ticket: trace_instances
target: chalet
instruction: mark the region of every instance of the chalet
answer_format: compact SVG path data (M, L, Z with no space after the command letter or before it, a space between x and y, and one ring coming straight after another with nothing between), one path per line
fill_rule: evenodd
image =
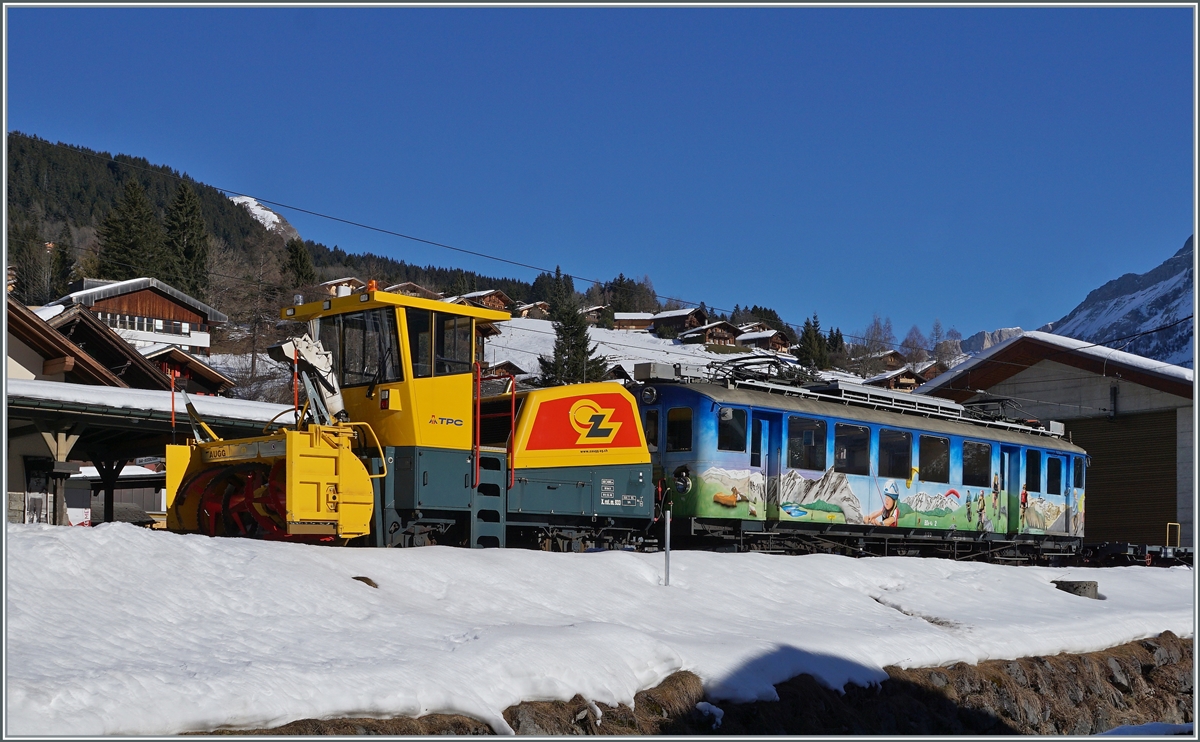
M925 381L914 368L906 366L902 368L883 372L872 377L865 379L861 383L898 391L910 392Z
M47 312L59 311L49 308L60 307L64 310L77 305L87 308L131 345L146 346L161 343L175 345L188 352L208 355L210 345L210 327L227 323L228 317L210 306L154 278L138 278L117 282L85 279L72 285L75 291L45 306Z
M761 332L771 330L772 328L764 322L758 321L740 324L737 326L745 333Z
M505 293L499 290L482 290L456 296L442 298L441 301L463 305L469 305L501 311L509 311L509 307L514 303Z
M597 305L579 309L579 314L583 315L587 323L593 325L597 324L600 320L604 312L609 307L606 305Z
M443 298L443 294L426 288L412 282L404 282L387 287L384 291L410 296L434 300L439 300Z
M502 372L510 374L515 377L525 375L529 373L518 366L510 360L506 360L497 364L489 366L488 372Z
M904 368L907 364L907 358L899 351L892 349L854 358L850 364L851 370L860 371L869 368L884 371L894 371Z
M540 319L544 320L550 318L550 306L545 300L531 303L519 305L513 309L512 315L516 318Z
M742 333L738 327L726 321L716 321L688 330L679 334L678 339L685 343L696 343L731 346L736 345L739 337Z
M754 347L775 352L786 353L790 346L789 337L783 332L767 328L767 330L747 331L743 330L736 340L737 344L749 347Z
M703 309L697 308L670 310L655 313L614 313L614 328L626 330L644 330L668 327L682 332L708 324L707 314Z
M61 305L48 310L44 308L34 311L39 317L50 314L47 324L103 364L130 388L170 390L170 377L155 364L149 361L134 347L127 342L115 331L103 322L92 312L78 304L64 310Z
M141 355L168 376L176 379L175 388L190 394L207 395L219 395L233 387L235 382L198 358L172 345L158 344L138 349Z
M349 296L351 294L363 291L366 287L366 283L357 277L344 277L324 282L319 284L318 288L335 297Z
M914 392L950 399L963 404L993 404L1019 408L1023 417L1061 421L1070 439L1088 451L1091 462L1085 476L1084 538L1086 543L1117 542L1164 545L1175 545L1192 546L1194 487L1193 370L1073 339L1041 332L1026 332L991 347L917 388Z

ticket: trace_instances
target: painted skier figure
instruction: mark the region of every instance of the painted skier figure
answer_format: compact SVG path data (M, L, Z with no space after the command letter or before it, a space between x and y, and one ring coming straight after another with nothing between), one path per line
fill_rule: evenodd
M976 503L978 511L978 525L977 530L982 531L985 529L984 517L985 509L985 500L984 491L982 488L977 495Z
M992 499L993 509L995 512L998 520L1000 513L999 504L1000 486L998 473L994 474L992 489Z
M1021 524L1024 525L1026 521L1026 513L1028 502L1028 497L1027 486L1023 484L1020 494L1020 516Z

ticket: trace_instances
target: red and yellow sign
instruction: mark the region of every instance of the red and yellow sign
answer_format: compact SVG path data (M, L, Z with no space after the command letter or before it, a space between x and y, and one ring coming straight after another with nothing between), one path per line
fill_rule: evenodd
M527 395L519 416L515 462L516 467L531 467L641 463L649 461L635 401L631 395L619 385L607 383L592 383L530 391Z

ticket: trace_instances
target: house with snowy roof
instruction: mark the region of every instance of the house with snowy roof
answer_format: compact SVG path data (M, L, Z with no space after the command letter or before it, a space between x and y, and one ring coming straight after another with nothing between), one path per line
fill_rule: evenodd
M392 285L383 290L387 292L433 300L439 300L443 298L443 293L433 291L413 282L404 282Z
M736 345L738 339L742 332L738 327L726 321L716 321L682 332L677 336L680 341L686 343L697 343L709 345L718 345L731 346Z
M671 328L681 332L708 324L708 316L704 309L696 307L688 309L667 310L655 313L636 312L630 313L614 313L614 329L627 330L648 330L652 328Z
M768 328L764 330L743 331L737 336L736 341L738 345L763 349L786 354L790 346L790 340L784 332Z
M550 318L550 305L544 301L538 301L524 304L520 304L513 309L512 314L513 318L520 318L539 319L544 320Z
M901 368L882 372L861 381L862 384L876 386L887 389L899 391L910 392L925 381L912 366L906 366Z
M502 311L507 311L514 303L504 292L496 289L471 292L456 296L441 298L443 302L474 306Z
M336 297L348 296L354 293L363 291L366 287L366 283L357 277L343 277L319 283L318 287L330 295Z
M84 306L133 346L142 347L160 343L174 345L190 353L205 355L209 353L211 328L228 323L228 317L214 308L155 278L144 277L120 281L85 279L72 285L72 292L38 309L41 317L48 319L72 306Z
M997 344L918 387L913 393L942 397L967 405L995 405L1025 419L1061 421L1069 438L1089 452L1090 464L1085 475L1085 543L1122 542L1141 544L1192 546L1194 445L1193 412L1194 370L1094 344L1048 333L1031 330Z
M596 305L579 308L578 313L582 315L587 323L593 325L597 324L600 320L604 312L608 307L608 305Z

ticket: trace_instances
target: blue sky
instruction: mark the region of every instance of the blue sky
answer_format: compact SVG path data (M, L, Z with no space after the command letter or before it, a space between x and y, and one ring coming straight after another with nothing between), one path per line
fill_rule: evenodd
M890 318L900 339L914 323L927 333L935 317L964 333L1015 325L1029 329L1064 316L1092 289L1123 273L1147 271L1174 253L1194 229L1193 17L1191 8L933 8L607 9L11 8L7 8L7 130L165 163L209 184L485 253L597 279L648 274L660 294L722 308L755 303L771 306L792 323L818 312L824 325L860 331L875 313ZM305 237L341 248L531 280L535 273L280 209Z

